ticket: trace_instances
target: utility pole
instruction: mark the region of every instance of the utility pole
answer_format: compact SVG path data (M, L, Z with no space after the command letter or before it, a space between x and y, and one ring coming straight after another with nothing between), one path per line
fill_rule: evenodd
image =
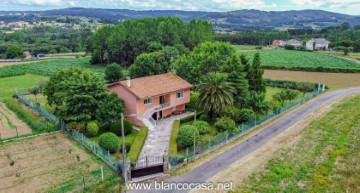
M125 183L127 182L126 173L126 153L125 142L124 127L124 116L122 112L121 114L121 124L122 140L122 145L123 161L123 174Z
M196 129L194 126L194 157L196 153ZM194 118L194 122L196 122L196 115L197 117L196 113L196 109L195 111Z

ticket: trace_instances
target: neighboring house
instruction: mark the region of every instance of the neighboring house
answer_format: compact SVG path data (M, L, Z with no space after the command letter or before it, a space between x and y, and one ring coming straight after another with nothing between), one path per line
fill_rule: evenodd
M329 47L329 43L331 43L325 39L314 39L316 38L312 39L306 42L306 48L309 50L315 50L313 49L317 50L326 49L326 51Z
M303 46L303 42L295 39L291 39L289 40L284 42L284 46L289 45L291 45L295 47L302 47Z
M272 46L281 47L283 47L285 44L283 40L274 40L272 44Z
M31 57L31 55L29 51L26 51L23 53L26 59L32 58Z
M139 126L145 125L149 127L149 124L155 125L157 120L169 117L175 114L179 114L185 112L185 104L190 102L190 92L192 85L178 76L176 75L176 71L164 74L132 79L128 78L126 80L117 82L109 85L108 86L109 91L116 92L121 99L125 102L126 110L126 114L129 115L128 119L136 125Z

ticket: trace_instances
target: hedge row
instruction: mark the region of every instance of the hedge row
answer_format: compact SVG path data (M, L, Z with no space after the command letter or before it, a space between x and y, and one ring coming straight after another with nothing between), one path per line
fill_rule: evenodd
M265 79L266 85L272 87L285 88L297 90L305 92L311 92L317 89L318 85L317 83L303 82L290 81L282 80L277 80Z
M128 154L128 156L131 162L136 162L138 159L140 155L142 149L145 143L148 133L148 128L144 126L145 127L141 127L140 131L136 136L130 150Z
M37 134L55 131L60 129L56 126L49 122L44 118L40 116L35 116L21 106L19 102L15 101L12 99L5 99L4 102L7 107L8 108L13 112L15 113L17 117L26 123L32 130L33 134Z
M318 66L320 67L294 67L276 66L267 66L265 65L261 67L265 69L281 70L298 71L316 72L325 72L342 73L360 73L360 69L355 69L337 68L329 68Z
M169 149L169 156L172 156L177 155L177 140L180 126L180 122L179 120L175 120L173 124L171 136L170 140Z
M180 124L181 124L193 121L194 119L194 115L190 115L190 116L185 117L181 119L180 120ZM196 119L200 119L200 116L205 112L203 111L199 111L201 112L197 112L196 117Z

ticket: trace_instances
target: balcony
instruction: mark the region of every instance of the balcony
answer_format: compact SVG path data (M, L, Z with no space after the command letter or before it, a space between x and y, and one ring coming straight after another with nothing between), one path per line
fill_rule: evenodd
M169 102L164 102L166 103L163 103L155 107L155 111L165 108L171 105L170 104Z

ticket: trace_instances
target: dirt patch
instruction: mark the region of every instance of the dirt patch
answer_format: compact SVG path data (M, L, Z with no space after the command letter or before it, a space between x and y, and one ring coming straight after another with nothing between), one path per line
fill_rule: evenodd
M33 133L32 132L32 131L26 123L17 118L17 116L2 103L0 103L0 131L1 139L3 139L24 135Z
M270 158L272 158L275 153L282 148L291 147L298 142L301 137L304 130L310 123L316 120L331 110L337 104L345 98L340 98L326 105L321 108L297 123L279 135L275 137L265 145L259 149L253 152L242 159L233 164L225 170L218 174L207 180L207 182L217 183L222 182L233 182L235 188L242 184L243 180L250 176L254 172L264 169L265 165ZM226 191L221 191L217 190L212 192L228 192ZM201 191L191 191L194 192L203 192ZM345 97L350 99L350 96ZM210 190L205 192L211 192Z
M81 188L83 177L85 177L86 183L90 182L95 183L99 176L94 177L88 175L91 173L96 173L100 166L87 152L75 145L75 142L70 139L64 132L57 132L51 134L40 136L34 138L8 144L0 147L0 192L31 192L45 192L51 190L58 190L59 187L69 184L65 192L72 192Z
M306 82L323 83L327 85L332 89L336 89L353 87L360 86L360 74L352 73L333 73L311 72L293 71L275 70L265 70L265 72L264 77L267 78L277 80L286 80Z

